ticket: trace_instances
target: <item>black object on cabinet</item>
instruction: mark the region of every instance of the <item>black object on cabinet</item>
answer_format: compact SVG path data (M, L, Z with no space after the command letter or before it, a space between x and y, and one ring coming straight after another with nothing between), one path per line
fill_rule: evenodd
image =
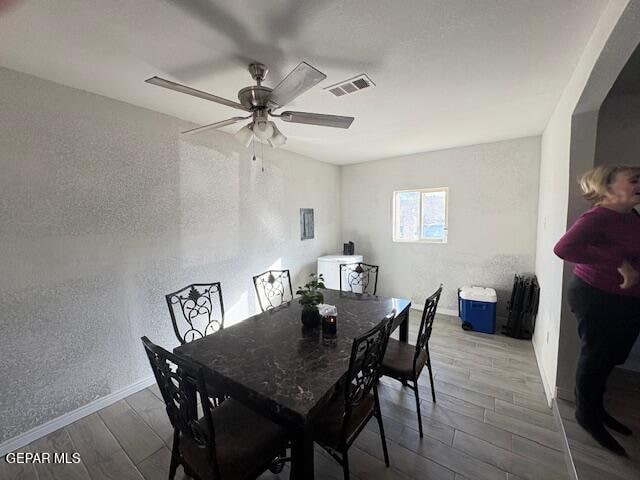
M520 275L516 274L514 277L514 283L511 298L508 304L508 316L507 323L503 328L503 334L511 337L523 339L531 339L535 328L535 321L538 308L540 289L535 275Z

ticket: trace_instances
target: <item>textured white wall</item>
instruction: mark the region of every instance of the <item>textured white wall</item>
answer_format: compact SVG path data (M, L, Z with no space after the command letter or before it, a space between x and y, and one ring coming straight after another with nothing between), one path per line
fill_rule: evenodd
M498 312L504 314L515 273L533 272L535 247L540 145L539 136L419 154L342 167L342 229L344 238L355 241L356 253L365 255L365 261L381 265L378 289L381 294L411 297L416 307L421 308L426 297L435 290L441 281L445 286L439 308L457 311L457 288L466 285L482 285L497 288L499 296ZM392 238L392 192L397 189L449 187L449 221L448 244L393 243Z
M221 281L229 325L257 311L251 276L275 265L291 269L296 287L315 266L316 256L336 251L341 243L339 220L339 168L284 151L265 149L264 173L250 159L249 152L236 144L231 136L216 132L197 143L181 139L177 133L189 125L174 118L5 69L0 70L0 348L3 379L0 406L0 442L150 375L139 337L147 334L153 341L170 348L176 344L163 295L191 282ZM302 206L315 208L315 240L299 241L299 210Z
M540 284L541 293L533 344L548 400L555 396L562 312L563 272L565 267L562 261L553 254L553 246L566 230L569 198L570 173L571 120L579 100L585 92L585 86L606 43L629 2L625 0L612 0L606 8L588 42L570 80L564 90L542 136L538 221L535 270ZM586 111L592 110L593 103L598 107L603 98L596 95L594 99L584 99ZM604 84L608 90L612 83L606 78Z

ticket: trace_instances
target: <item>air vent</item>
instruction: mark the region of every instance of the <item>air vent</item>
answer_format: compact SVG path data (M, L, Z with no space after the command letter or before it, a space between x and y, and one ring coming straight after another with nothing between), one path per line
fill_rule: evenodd
M342 85L341 84L341 88L348 93L353 93L359 90L358 89L353 83L346 83Z
M366 88L370 86L370 82L363 78L359 78L359 79L353 81L353 85L355 85L358 89L362 89Z
M337 83L326 88L330 93L337 97L343 96L348 94L352 94L364 89L370 88L376 86L366 74L362 74L348 80Z

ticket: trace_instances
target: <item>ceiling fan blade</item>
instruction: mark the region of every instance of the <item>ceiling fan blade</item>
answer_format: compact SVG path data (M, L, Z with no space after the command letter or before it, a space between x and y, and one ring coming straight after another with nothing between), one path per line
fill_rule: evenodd
M202 91L168 80L155 76L145 80L145 82L172 90L190 95L207 100L246 111L250 111L250 109L239 103Z
M279 115L280 119L287 122L288 122L323 126L348 129L354 120L354 117L331 115L305 112L285 111Z
M300 95L326 78L326 75L305 62L301 62L298 66L293 69L273 90L269 98L269 103L273 108L278 107L282 107Z
M194 128L180 133L185 134L193 134L200 133L212 129L216 129L239 122L240 121L245 120L251 118L251 116L243 117L233 117L229 119L203 126Z

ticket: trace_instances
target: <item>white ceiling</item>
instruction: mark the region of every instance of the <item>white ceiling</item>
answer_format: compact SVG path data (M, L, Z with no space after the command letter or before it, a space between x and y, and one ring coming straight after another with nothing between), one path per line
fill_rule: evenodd
M266 63L272 70L264 84L273 86L303 59L325 73L327 79L288 105L287 109L357 117L349 130L282 123L278 125L289 139L286 149L338 165L476 143L541 134L607 0L263 0L24 0L0 12L0 65L205 125L237 115L240 111L144 83L145 78L157 75L234 100L240 88L254 83L245 68L251 60ZM336 99L322 88L365 72L376 84L376 88ZM222 130L234 133L240 126L230 126Z

